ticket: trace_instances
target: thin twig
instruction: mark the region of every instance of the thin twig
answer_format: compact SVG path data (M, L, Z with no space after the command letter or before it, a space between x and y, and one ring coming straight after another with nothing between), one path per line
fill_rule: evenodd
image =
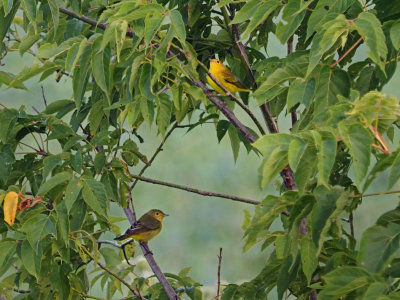
M59 11L76 19L78 19L84 22L93 26L98 27L104 30L106 29L107 25L103 23L98 22L95 20L87 17L83 15L79 16L74 12L71 10L67 9L63 7L59 7Z
M391 154L388 146L384 139L378 130L372 125L370 125L369 128L370 130L381 145L384 150L383 152L390 155Z
M259 201L249 199L237 196L236 196L225 194L215 192L205 191L198 189L181 185L167 182L153 179L133 174L130 174L131 177L136 179L142 181L154 184L166 186L174 188L201 195L206 196L216 197L228 199L235 201L242 202L255 205L261 204L261 202Z
M45 107L47 107L47 100L46 99L43 85L41 85L42 96L44 103Z
M287 45L287 54L290 55L293 51L293 34L289 39ZM296 112L294 108L292 108L290 112L291 113L291 117L292 127L297 121L297 117Z
M333 68L335 66L341 61L356 47L363 39L361 36L340 58L334 63L330 65L330 68Z
M97 261L97 265L102 269L117 279L127 287L134 295L138 296L138 295L135 289L126 281L117 274L103 265L101 262ZM93 255L82 245L80 248L93 260L95 260Z
M141 176L146 170L152 164L156 157L162 150L162 148L168 138L174 130L178 127L178 123L176 121L173 126L171 128L166 134L162 141L152 156L148 163L143 167L139 173L139 176ZM132 184L130 188L131 192L139 180L137 178Z
M221 269L222 255L222 248L221 246L218 257L218 262L217 279L217 294L215 298L215 299L219 299L220 297L220 273Z
M140 292L138 284L136 282L136 288L139 295L140 299L144 300L146 298L142 297L142 296Z
M13 291L19 293L23 294L27 293L31 293L32 291L30 289L26 290L19 289L15 288L13 288Z
M353 238L355 237L354 230L353 214L353 212L351 212L349 216L349 217L350 233Z
M367 197L372 196L377 196L389 194L393 194L400 193L400 190L391 190L393 191L380 192L364 194L355 195L351 195L348 197L353 198Z

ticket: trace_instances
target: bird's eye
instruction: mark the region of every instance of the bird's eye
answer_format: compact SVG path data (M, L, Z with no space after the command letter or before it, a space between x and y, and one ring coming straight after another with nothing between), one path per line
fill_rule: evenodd
M154 213L158 216L159 214L159 212Z

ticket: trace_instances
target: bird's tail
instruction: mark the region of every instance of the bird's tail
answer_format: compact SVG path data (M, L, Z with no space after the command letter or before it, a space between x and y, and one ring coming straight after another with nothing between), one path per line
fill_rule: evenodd
M125 234L123 235L122 235L118 237L114 238L114 240L120 240L118 241L123 240L127 238L127 235Z

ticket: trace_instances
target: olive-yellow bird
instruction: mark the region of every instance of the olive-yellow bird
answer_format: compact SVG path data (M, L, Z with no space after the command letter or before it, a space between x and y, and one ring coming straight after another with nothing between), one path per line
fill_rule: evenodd
M230 69L223 65L221 61L217 59L210 59L210 66L209 71L230 93L234 93L240 91L249 92L250 90L243 86L237 78L233 74ZM207 82L211 85L213 89L223 96L226 95L225 91L223 90L207 75Z
M135 225L128 228L124 234L120 236L115 238L115 240L123 240L128 238L132 238L140 242L147 242L160 232L162 228L162 222L164 217L169 215L157 209L152 209L146 213L137 221Z

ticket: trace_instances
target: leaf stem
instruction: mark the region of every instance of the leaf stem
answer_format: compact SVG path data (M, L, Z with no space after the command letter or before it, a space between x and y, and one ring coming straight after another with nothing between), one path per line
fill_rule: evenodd
M334 63L330 65L330 68L333 68L335 66L341 61L356 47L363 39L361 36L340 58Z

